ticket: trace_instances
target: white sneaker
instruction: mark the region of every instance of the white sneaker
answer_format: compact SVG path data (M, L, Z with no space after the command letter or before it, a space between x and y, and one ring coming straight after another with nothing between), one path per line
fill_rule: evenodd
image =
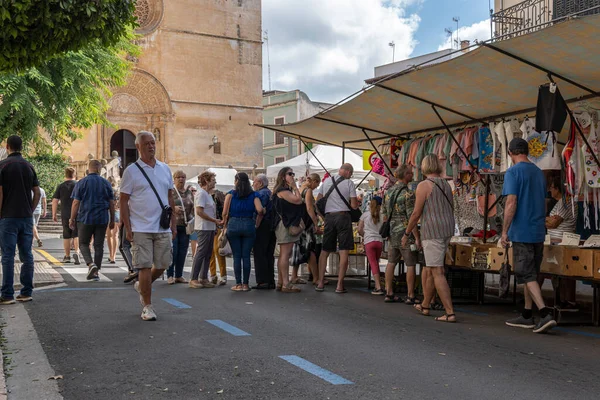
M136 281L134 284L134 288L139 295L140 302L143 307L145 307L145 305L139 286L139 281Z
M141 316L142 320L147 321L156 321L157 317L156 314L153 309L152 305L149 305L144 307Z
M218 284L219 286L226 285L227 281L227 278L225 277L221 277L218 282Z

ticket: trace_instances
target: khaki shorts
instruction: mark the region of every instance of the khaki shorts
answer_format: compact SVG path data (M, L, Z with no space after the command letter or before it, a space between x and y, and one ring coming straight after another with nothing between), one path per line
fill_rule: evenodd
M388 252L388 263L393 264L398 264L402 260L404 260L404 265L414 267L418 262L418 251L411 251L409 247L405 248L389 247Z
M445 262L446 254L448 247L451 238L447 238L443 239L437 239L423 240L422 242L425 259L427 266L436 267L445 267Z
M134 233L131 249L133 267L137 269L145 269L154 267L158 269L166 269L172 264L172 237L171 233Z

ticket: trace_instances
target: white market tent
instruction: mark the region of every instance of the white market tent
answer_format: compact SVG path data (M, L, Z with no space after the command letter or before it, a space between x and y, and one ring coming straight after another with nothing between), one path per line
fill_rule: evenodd
M207 171L215 173L217 182L216 189L224 193L226 193L234 189L234 185L235 175L237 174L237 170L232 168L208 168ZM198 186L198 175L186 180L186 185L195 184L195 186Z
M313 149L289 160L267 167L266 173L268 178L275 179L282 168L287 167L292 168L297 177L304 176L311 173L316 173L320 175L322 180L326 173L319 161L326 167L329 173L334 174L338 172L339 168L342 164L342 149L336 146L316 145ZM352 164L354 168L353 182L358 183L371 172L363 169L363 158L350 150L344 150L344 162ZM379 178L385 181L385 178L372 174L370 174L365 181L372 180Z

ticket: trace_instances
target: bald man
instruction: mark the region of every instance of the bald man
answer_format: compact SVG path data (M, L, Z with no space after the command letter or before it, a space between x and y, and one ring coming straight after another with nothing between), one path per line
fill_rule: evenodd
M114 193L110 183L98 174L103 165L97 160L91 160L88 167L88 175L76 184L71 197L73 201L69 223L70 230L77 227L80 251L88 267L87 280L99 280L98 272L101 267L104 250L104 244L107 226L114 230L115 207L114 200ZM90 245L93 236L94 242L94 256L92 259Z
M329 254L338 250L340 258L338 281L336 293L346 293L347 291L344 286L344 278L348 267L349 251L354 249L354 243L351 214L347 202L353 210L358 208L358 202L355 184L351 180L353 173L353 165L346 163L340 167L338 174L325 180L322 185L317 199L320 199L328 194L325 210L325 226L321 253L319 259L319 280L316 290L320 292L324 291L324 278ZM333 179L336 182L339 192L333 188ZM340 197L340 192L345 201Z

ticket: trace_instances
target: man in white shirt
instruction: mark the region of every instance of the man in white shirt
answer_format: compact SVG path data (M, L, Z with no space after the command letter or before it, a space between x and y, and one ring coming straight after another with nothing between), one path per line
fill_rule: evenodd
M325 210L325 226L323 238L322 249L319 260L319 282L316 288L317 291L324 291L324 278L327 265L327 261L330 253L335 252L339 247L339 253L340 259L338 281L336 293L346 293L347 291L344 287L343 282L348 266L349 251L354 249L354 243L351 214L348 206L339 195L337 190L333 189L328 197ZM317 200L327 195L333 185L332 179L334 179L340 192L344 197L352 209L358 209L358 203L355 185L350 179L353 173L353 166L350 164L343 164L340 168L338 174L325 180L318 195Z
M162 211L161 204L168 205L174 210L173 193L174 184L169 166L155 159L156 145L154 135L146 131L141 131L136 138L136 146L141 158L135 163L128 166L124 172L121 183L120 198L121 217L126 231L126 238L132 245L132 264L139 271L138 280L134 286L140 297L140 301L143 307L141 318L146 321L156 321L156 315L151 303L152 282L162 275L164 270L172 264L172 241L176 234L176 217L172 214L170 228L162 228L160 223ZM152 182L160 199L160 203L148 180ZM144 175L143 170L148 178Z

